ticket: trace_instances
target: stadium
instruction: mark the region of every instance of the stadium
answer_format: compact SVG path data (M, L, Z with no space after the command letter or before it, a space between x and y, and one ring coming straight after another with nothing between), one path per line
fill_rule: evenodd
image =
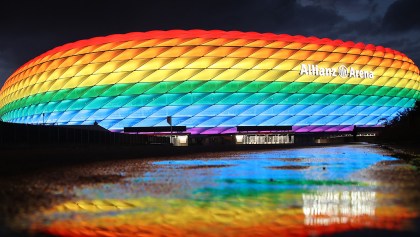
M125 128L155 128L169 126L184 127L187 134L237 134L240 127L251 127L255 130L274 130L287 127L295 133L352 131L356 127L376 127L414 105L420 97L419 70L412 60L402 53L382 46L322 38L265 33L210 30L170 30L120 34L83 40L57 47L31 60L19 68L7 79L0 92L0 118L6 122L28 124L73 125L90 125L96 123L110 131L123 132Z

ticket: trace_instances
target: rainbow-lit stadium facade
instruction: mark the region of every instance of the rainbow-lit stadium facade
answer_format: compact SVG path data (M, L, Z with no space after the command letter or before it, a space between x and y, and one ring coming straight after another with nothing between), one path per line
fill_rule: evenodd
M209 134L236 133L236 126L293 126L294 132L350 131L355 126L377 126L413 105L420 97L419 71L411 59L398 51L374 45L308 37L237 31L172 30L129 33L82 40L55 48L37 57L20 67L8 79L0 91L0 116L3 121L18 123L71 125L92 124L96 121L102 126L113 131L122 131L124 127L141 127L168 126L167 117L171 115L173 126L187 126L187 132L194 134Z

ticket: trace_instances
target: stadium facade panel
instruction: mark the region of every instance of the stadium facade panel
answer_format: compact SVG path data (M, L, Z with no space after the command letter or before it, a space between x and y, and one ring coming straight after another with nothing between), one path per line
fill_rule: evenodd
M342 131L352 130L354 126L377 126L413 105L420 97L420 80L418 67L404 54L394 50L375 45L309 37L237 31L172 30L142 32L114 35L83 40L57 47L33 59L16 70L7 80L0 91L0 116L3 121L18 123L72 125L98 123L109 130L122 131L124 127L167 126L167 116L171 116L173 126L186 126L192 134L235 133L237 126L292 126L295 132Z

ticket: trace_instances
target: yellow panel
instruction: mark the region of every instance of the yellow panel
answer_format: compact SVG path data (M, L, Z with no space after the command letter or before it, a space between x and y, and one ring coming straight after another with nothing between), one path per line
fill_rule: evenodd
M230 54L229 53L229 57L236 57L243 58L247 57L256 51L258 49L254 48L242 47L243 48L239 48Z
M103 52L96 58L92 61L93 63L100 62L107 62L113 60L113 58L117 56L118 55L124 51L122 50L117 50L113 51L109 51Z
M91 74L93 75L89 75L82 77L85 79L80 83L79 87L88 87L96 85L96 84L103 79L106 75L107 74Z
M55 59L62 58L74 55L76 53L81 49L78 48L72 48L74 49L70 49L66 51L63 51L62 54L59 55L59 57L55 58L51 58L51 59ZM56 55L58 56L58 54Z
M233 40L232 39L218 38L217 38L202 44L202 45L206 45L219 46L224 45L229 42Z
M136 41L130 40L132 41L118 42L120 43L113 48L116 49L122 49L124 50L132 48L137 45L141 41Z
M364 79L356 78L348 78L347 83L348 84L361 84L363 80Z
M238 76L246 71L247 70L239 69L228 69L219 74L213 79L216 80L233 80L238 77Z
M233 52L233 51L237 49L236 47L218 47L214 49L206 54L206 56L217 57L224 57L228 55Z
M373 51L372 50L364 49L365 50L361 50L363 51L359 54L369 56L373 56Z
M404 88L407 84L408 84L409 80L404 78L403 79L399 79L397 85L396 83L396 87Z
M383 67L379 67L375 68L373 72L374 72L374 75L381 76L382 76L385 71L387 68Z
M230 42L225 44L225 46L236 46L241 47L245 45L250 43L252 41L248 39L236 39Z
M51 84L54 82L50 81L45 81L47 82L42 83L37 93L40 93L47 92L51 86Z
M345 84L347 82L347 78L343 78L339 76L335 76L337 77L333 77L330 81L329 79L329 83L340 84Z
M59 67L62 68L73 66L75 63L76 62L81 59L82 56L78 55L74 56L72 56L67 58Z
M134 57L133 59L146 58L146 59L151 58L157 57L159 55L165 51L169 49L170 48L164 47L155 47L153 48L148 48Z
M386 67L390 67L392 65L393 61L392 59L383 59L381 63L380 62L380 66Z
M66 81L68 82L66 83L62 86L62 89L67 89L79 87L80 84L85 80L85 76L80 76L78 77L74 77Z
M112 73L106 74L106 76L101 79L102 80L98 82L98 85L103 85L116 84L129 74L131 73L127 72L120 72L118 73Z
M94 74L96 70L97 70L104 64L100 63L94 63L96 64L92 64L84 65L84 67L80 69L80 71L74 76L89 75Z
M360 55L360 54L362 51L362 49L358 48L354 47L356 48L350 48L348 52L350 54L355 54Z
M76 65L78 66L73 66L68 68L68 69L64 71L62 75L59 77L71 77L75 76L78 72L84 68L84 65Z
M275 48L280 49L284 47L284 46L289 44L289 42L281 41L275 41L265 46L267 48Z
M286 49L297 49L299 50L306 45L306 43L296 42L291 42L283 47Z
M155 71L146 77L142 80L140 81L143 82L160 82L165 80L176 71L172 70L157 70Z
M100 53L88 53L90 54L86 54L82 56L79 60L80 61L75 62L74 65L79 65L88 64L92 62L96 57L100 56Z
M254 40L256 41L251 42L246 45L248 47L262 47L266 46L268 43L272 43L267 41L268 40Z
M322 61L331 53L327 52L323 52L315 51L317 52L313 52L306 60Z
M213 64L217 59L218 58L205 57L201 57L203 58L199 58L186 66L185 68L206 68Z
M270 58L288 59L286 58L288 58L298 50L285 49L281 49L277 51L277 52L270 56Z
M181 56L189 50L190 50L194 47L192 46L181 46L177 47L172 47L165 51L161 54L160 53L159 57L179 57Z
M276 51L277 53L277 49L267 48L261 48L257 50L257 51L250 55L250 57L255 58L267 58L274 54Z
M303 47L302 46L302 50L317 51L321 46L322 45L310 43L308 44Z
M115 56L113 60L123 60L121 61L129 60L133 58L145 50L144 48L138 48L136 49L127 49L125 50L120 54L116 56Z
M289 57L289 59L294 59L302 61L307 59L313 52L312 51L300 50L298 51Z
M129 72L137 70L142 65L149 61L149 59L133 59L135 60L130 60L121 62L122 64L119 68L115 69L115 72Z
M123 62L117 61L111 61L106 63L100 68L95 72L96 74L101 73L109 73L113 72L123 64Z
M262 61L253 68L256 69L271 69L275 67L279 64L280 64L282 60L276 59L266 59Z
M333 52L340 53L346 53L350 50L349 49L348 47L339 46L333 50Z
M386 84L389 79L388 77L378 77L377 80L376 78L372 84L373 85L378 86L382 86Z
M282 77L286 72L287 71L275 70L270 70L268 71L257 79L257 81L285 81Z
M182 46L192 46L201 45L205 45L206 42L212 41L212 40L200 38L191 38L193 39L189 39L186 41L179 44Z
M188 51L183 54L183 57L200 57L205 55L211 51L215 49L215 47L211 46L197 46ZM207 56L209 56L208 54Z
M387 68L383 75L383 76L392 77L394 76L397 70L394 68Z
M292 77L296 77L295 82L311 82L313 81L315 77L314 76L306 75L301 75L300 76L299 71L290 71L292 72L285 76Z
M361 70L368 71L375 71L373 70L377 67L374 66L368 65L360 65L362 66L361 69Z
M68 69L66 68L62 68L64 69L57 69L53 71L49 74L48 78L46 78L46 81L52 80L62 77L63 73L66 73L64 72Z
M353 63L359 56L360 55L349 54L345 54L344 57L343 56L340 60L341 63Z
M241 60L243 59L239 58L221 58L221 59L214 63L213 65L209 66L209 68L230 68Z
M180 69L185 67L189 64L195 60L195 58L191 58L179 57L174 59L162 67L162 69Z
M367 56L359 56L355 61L354 63L358 64L362 64L363 65L368 64L368 63L371 59L371 57Z
M62 62L66 59L59 58L61 59L57 59L49 62L48 67L47 66L46 71L54 70L54 69L58 68L61 63L62 65Z
M395 77L399 78L403 78L406 74L407 71L402 69L398 69L394 76Z
M234 80L248 81L252 81L257 80L269 70L248 70L242 74L241 74Z
M282 62L277 66L273 69L280 70L291 70L301 63L300 61L287 59Z
M319 50L319 51L323 51L330 52L335 51L333 50L337 47L336 46L330 45L324 45L320 47Z
M59 79L54 81L54 82L51 86L49 90L52 91L60 90L67 81L72 80L72 78L68 79L69 78L62 78L64 79Z
M166 79L164 80L167 81L185 81L191 78L192 77L194 77L193 81L194 80L209 80L209 79L205 77L210 77L213 72L214 74L214 70L204 69L205 70L197 69L182 69L178 71L177 71ZM200 76L197 75L201 72Z
M248 69L252 68L256 65L261 62L261 59L249 58L244 58L244 59L240 61L236 64L231 67L231 68L240 69Z
M389 78L383 86L395 87L401 79L395 78Z
M378 57L382 58L385 54L384 52L380 51L374 51L373 55L374 57Z
M368 64L371 65L377 66L381 64L379 63L381 63L383 59L381 58L376 57L372 57Z
M300 71L287 71L287 72L283 74L281 78L283 79L281 80L290 81L295 81L300 77L299 72Z
M338 53L331 53L331 54L327 56L324 60L324 61L337 62L341 62L341 60L344 56L346 54Z
M156 45L157 46L176 46L186 41L186 39L180 38L170 38L172 39L167 39L164 41Z
M154 58L146 62L141 66L140 66L139 70L155 70L159 69L164 66L172 60L173 59L163 58Z
M120 83L136 83L140 81L145 78L152 73L154 72L150 70L151 71L134 71L130 73L120 80Z

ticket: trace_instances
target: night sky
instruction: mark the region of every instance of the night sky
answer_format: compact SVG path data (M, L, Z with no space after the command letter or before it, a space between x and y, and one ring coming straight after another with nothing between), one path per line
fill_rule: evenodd
M201 1L197 0L178 1L148 0L112 0L90 1L86 0L56 1L37 0L29 1L10 0L1 2L0 12L0 86L20 66L31 59L53 48L67 43L98 36L139 31L181 29L215 29L226 30L253 31L263 33L269 32L283 34L323 37L380 45L401 51L420 65L420 0L344 0L340 1L328 0L240 0L236 1L222 0Z

